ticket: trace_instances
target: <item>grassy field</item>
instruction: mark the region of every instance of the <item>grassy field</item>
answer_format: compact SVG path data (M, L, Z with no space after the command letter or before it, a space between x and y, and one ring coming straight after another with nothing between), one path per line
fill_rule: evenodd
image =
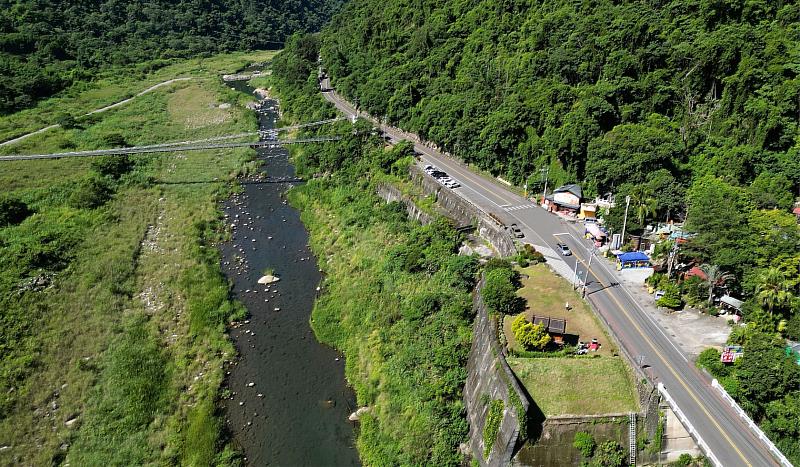
M567 415L588 415L618 413L626 413L637 409L636 397L630 377L623 361L618 357L578 358L522 358L510 357L508 363L528 390L538 406L546 416Z
M187 60L165 60L109 70L91 82L78 83L58 96L41 102L36 107L9 115L0 117L0 142L5 141L29 132L54 124L62 115L71 115L76 118L96 109L109 105L130 97L156 84L178 77L191 77L195 79L210 79L215 82L218 75L239 70L252 63L269 61L277 53L273 51L260 51L256 52L241 52Z
M530 358L510 357L508 361L514 371L546 416L571 414L576 415L602 414L626 412L636 409L637 403L632 379L624 361L616 355L616 350L594 313L570 284L555 274L544 263L521 269L523 286L518 291L518 295L524 298L527 304L524 314L530 319L534 314L567 319L567 334L574 340L587 342L596 337L602 345L600 350L591 354L596 358L584 357L552 357ZM504 317L503 330L510 348L517 351L522 350L515 341L511 327L515 315ZM570 304L570 311L565 308L566 302Z
M232 190L234 177L253 156L249 150L136 156L132 169L118 178L98 173L99 168L86 159L3 163L0 175L2 194L24 201L35 213L19 224L0 228L0 305L3 309L0 418L0 442L9 448L0 451L1 464L46 465L68 462L74 465L212 464L233 462L230 450L225 447L216 414L216 399L223 376L222 362L232 357L233 349L225 334L226 321L242 314L242 309L228 299L228 284L219 271L215 242L222 235L216 202ZM248 98L232 91L218 80L218 73L269 58L273 53L235 55L176 63L140 79L112 77L108 88L101 82L87 92L49 100L32 110L0 119L0 127L9 132L34 114L46 124L54 108L84 112L125 97L127 88L137 92L176 73L197 77L150 93L71 129L56 129L29 139L12 150L16 152L37 152L63 148L90 149L121 139L130 144L199 138L256 129L255 116L240 105ZM102 202L87 204L82 192L94 181L104 186ZM27 280L44 276L50 283L41 290L21 288Z
M575 340L587 342L596 337L603 344L597 354L605 356L610 356L616 353L616 348L610 340L598 320L585 301L581 300L579 293L574 290L570 284L555 274L544 264L538 264L519 270L523 274L522 285L517 294L526 300L527 306L524 313L530 321L533 315L565 319L567 323L567 333L576 336ZM504 317L503 328L504 332L511 349L521 350L515 341L511 328L511 324L517 315ZM566 302L570 304L571 309L567 311L565 306Z

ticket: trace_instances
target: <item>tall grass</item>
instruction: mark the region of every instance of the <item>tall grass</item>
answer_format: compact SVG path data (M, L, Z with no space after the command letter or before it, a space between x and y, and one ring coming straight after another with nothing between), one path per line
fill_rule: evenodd
M6 195L25 201L35 213L17 225L0 228L1 375L0 438L13 447L0 452L1 464L45 465L65 461L75 465L205 464L237 461L223 441L216 409L217 394L223 378L222 363L235 352L225 335L225 324L243 311L229 299L227 282L219 271L219 256L214 244L219 236L218 200L232 190L231 175L254 156L251 150L135 156L133 169L119 177L104 177L111 196L89 204L75 193L93 187L83 181L101 176L88 160L32 161L2 165L0 185ZM191 73L198 78L142 96L126 106L80 123L78 128L53 130L25 141L13 152L41 152L66 147L81 149L100 147L120 139L130 144L199 138L256 129L255 116L236 105L249 97L233 93L217 80L216 71L240 66L253 59L238 55L174 65L172 72ZM60 102L73 111L97 104L96 99L115 99L121 92L116 89L95 95L64 97ZM46 277L45 287L20 290L21 286L36 278ZM169 75L166 67L138 84L136 88ZM0 129L13 127L23 114L0 119ZM234 104L231 109L218 109L222 101ZM56 104L44 102L38 109L45 110ZM156 244L156 250L145 246L143 239Z

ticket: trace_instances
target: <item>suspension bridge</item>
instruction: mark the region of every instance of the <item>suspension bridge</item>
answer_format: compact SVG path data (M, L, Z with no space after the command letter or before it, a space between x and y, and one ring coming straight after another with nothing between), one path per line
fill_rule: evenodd
M248 132L189 141L172 142L139 146L92 150L41 154L0 156L0 162L7 161L13 161L108 156L193 151L247 147L255 149L262 148L273 148L287 145L321 143L340 140L341 136L322 136L306 138L284 139L277 139L278 133L328 124L347 119L344 117L325 120L254 132ZM264 139L257 141L230 141L234 140L253 137L257 136Z

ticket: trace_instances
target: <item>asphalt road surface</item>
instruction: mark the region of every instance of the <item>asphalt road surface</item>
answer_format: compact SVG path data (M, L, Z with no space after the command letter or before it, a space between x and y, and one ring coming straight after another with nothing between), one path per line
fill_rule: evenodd
M699 372L658 324L644 312L625 288L619 284L618 273L603 260L593 258L587 281L587 299L609 324L615 336L633 358L641 360L643 369L655 383L662 382L671 396L723 466L764 466L779 465L764 445L711 385L707 376ZM414 142L424 164L431 164L446 172L462 185L456 192L508 224L517 223L526 237L520 240L555 250L558 242L567 243L574 255L562 258L570 269L577 267L578 275L585 277L590 255L590 244L579 236L575 228L494 180L477 174L464 165L417 141L413 136L393 127L380 124L381 129L394 141L409 140ZM331 90L322 94L344 114L369 118ZM326 78L322 83L322 89L332 89Z

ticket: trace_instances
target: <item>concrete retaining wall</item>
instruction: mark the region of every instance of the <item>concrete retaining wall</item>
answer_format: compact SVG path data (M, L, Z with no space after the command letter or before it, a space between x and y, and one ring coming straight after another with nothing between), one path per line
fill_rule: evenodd
M473 339L467 367L468 374L464 390L464 397L470 429L469 434L469 446L475 460L482 466L505 466L510 463L520 440L526 434L527 413L531 403L506 361L496 338L497 323L490 317L480 293L483 286L482 280L474 296L474 305L476 316L473 331ZM491 451L488 457L484 457L485 446L483 435L490 400L503 400L504 404L503 418Z
M535 443L526 443L514 459L511 465L531 467L568 467L578 465L584 460L579 452L573 445L575 434L579 432L587 432L593 436L597 444L610 440L616 441L627 450L629 431L629 416L625 413L600 416L559 416L549 417L541 424L541 433Z
M393 186L381 183L378 186L376 190L379 197L380 197L388 202L398 201L404 205L409 218L417 221L424 225L432 223L435 217L420 209L412 199L404 195L400 190Z
M452 191L445 188L434 179L415 165L411 165L409 171L413 182L422 188L424 195L434 195L437 203L447 214L446 215L461 225L475 225L479 235L490 243L495 250L502 256L511 256L516 255L517 249L513 239L505 230L505 226L487 214L478 207Z

